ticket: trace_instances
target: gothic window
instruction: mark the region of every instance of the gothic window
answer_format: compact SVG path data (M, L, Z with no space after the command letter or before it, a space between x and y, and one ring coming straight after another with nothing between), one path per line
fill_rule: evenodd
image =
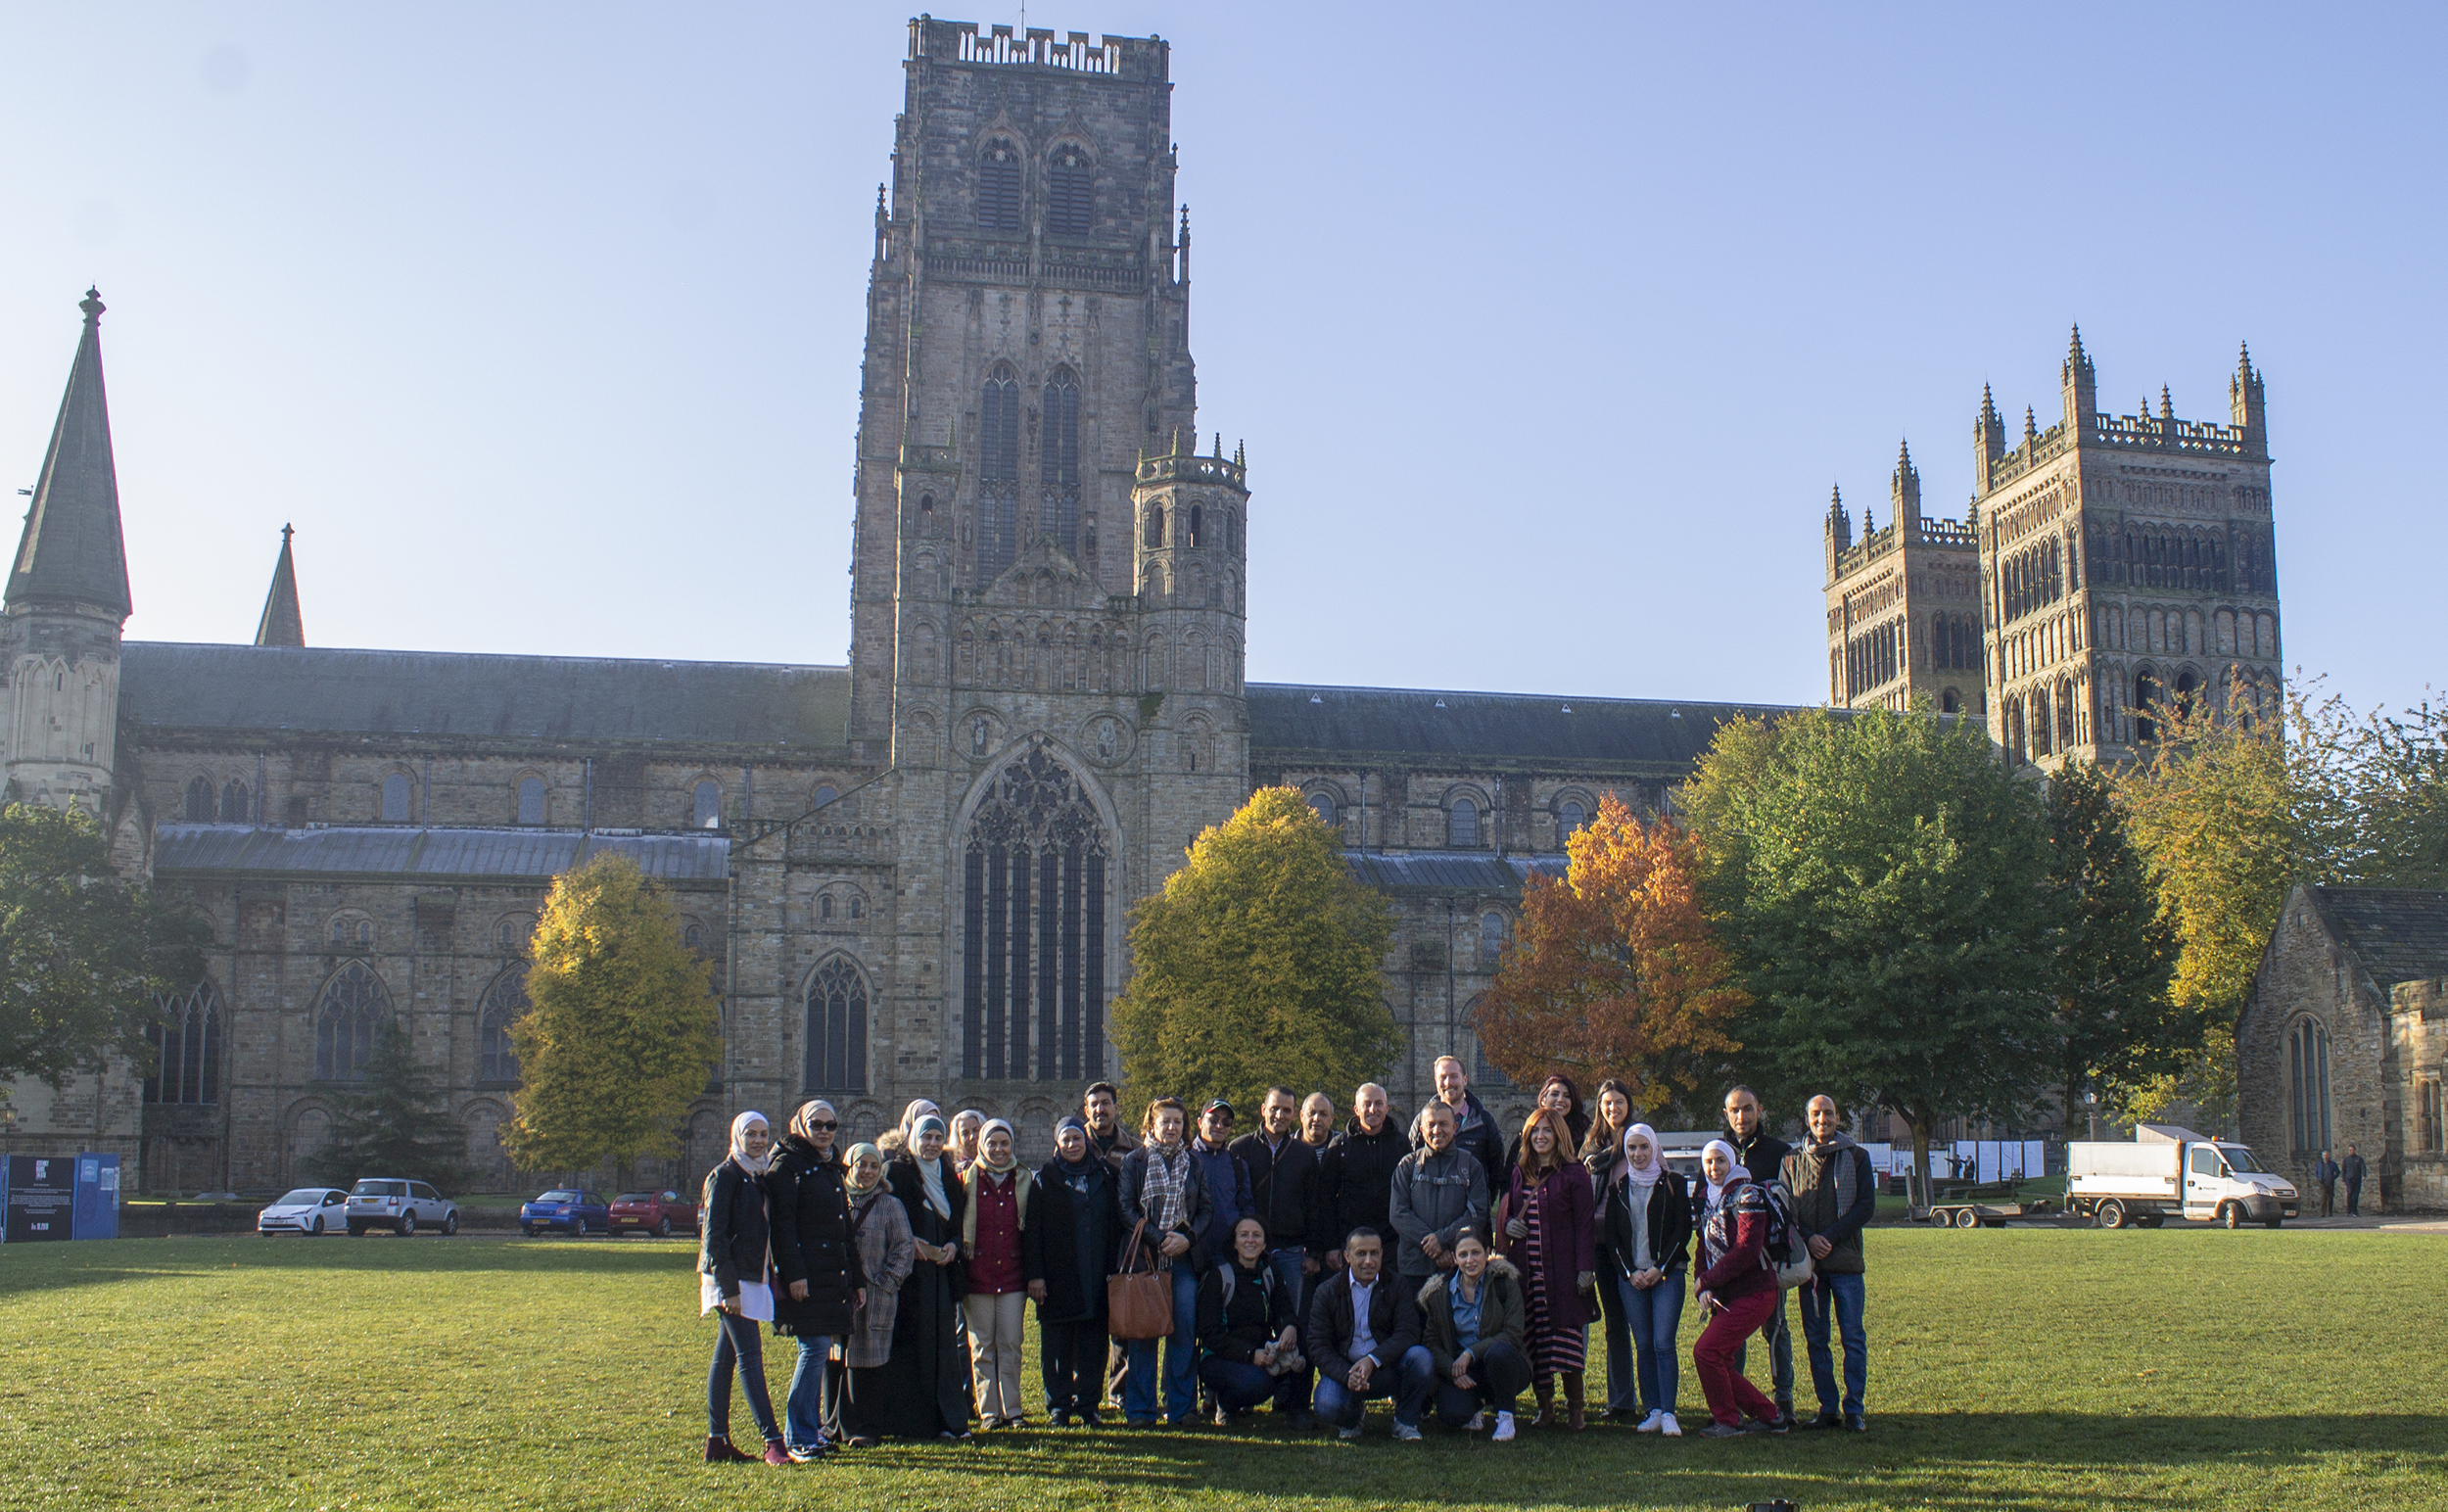
M534 925L534 921L524 916L515 916L501 921L499 927L500 948L506 952L525 954Z
M393 773L384 778L381 789L381 820L386 823L405 823L410 819L411 797L411 780L406 774Z
M1040 747L996 772L966 833L962 898L964 1075L973 1079L1075 1079L1104 1075L1108 837L1083 780Z
M192 780L187 788L184 815L188 823L211 823L216 818L216 804L214 787L210 778L199 776Z
M377 1028L390 1017L391 1001L387 988L368 963L351 960L330 978L319 997L315 1014L315 1077L320 1080L362 1081Z
M1225 548L1228 553L1238 554L1241 549L1239 520L1237 513L1228 510L1224 515Z
M1505 923L1501 915L1494 913L1484 914L1480 922L1480 965L1483 969L1492 969L1496 965L1506 937Z
M541 826L544 819L545 784L540 777L529 776L520 780L517 792L517 824L524 826Z
M2138 743L2151 743L2156 737L2156 721L2152 714L2160 698L2160 685L2150 671L2146 669L2137 674L2133 703L2136 710L2135 727L2135 737Z
M1022 167L1018 153L1010 139L998 138L988 141L980 164L977 200L979 229L1015 234L1021 229Z
M1080 495L1079 418L1079 387L1075 374L1067 367L1058 367L1049 378L1043 393L1041 444L1041 485L1043 496L1038 525L1067 553L1076 554Z
M1320 822L1332 828L1338 825L1337 805L1333 796L1323 792L1312 792L1307 795L1308 803Z
M2332 1148L2332 1137L2328 1038L2324 1024L2309 1018L2297 1021L2287 1040L2287 1070L2292 1147L2295 1152L2310 1155Z
M828 893L819 898L818 915L820 922L829 922L833 919L835 910L834 901Z
M696 781L692 793L692 827L703 829L720 828L722 814L722 794L718 783L709 779Z
M683 945L692 952L702 951L704 944L704 930L700 924L690 923L683 930Z
M1568 798L1558 803L1557 818L1560 844L1583 827L1587 820L1587 809L1581 801L1576 798Z
M1949 714L1960 713L1958 690L1951 686L1943 690L1940 702L1941 712Z
M1479 810L1474 800L1467 796L1457 796L1451 802L1448 812L1448 844L1454 848L1476 848L1479 844Z
M987 586L1012 565L1016 553L1019 435L1021 423L1017 375L1008 363L999 363L988 373L981 394L979 444L979 509L981 536L977 556L978 586Z
M804 1086L810 1092L863 1092L868 1089L867 1063L869 993L863 973L847 958L835 956L823 963L812 976L805 995L806 1032Z
M848 899L847 908L847 915L853 921L864 918L864 897L854 894Z
M2419 1149L2424 1154L2437 1154L2448 1148L2448 1127L2443 1126L2442 1081L2435 1076L2422 1081L2419 1090Z
M156 998L157 1017L145 1027L145 1036L155 1055L155 1065L143 1084L143 1101L150 1104L208 1105L218 1103L223 1028L217 991L208 978L186 994Z
M934 499L930 494L921 496L918 505L918 524L920 536L932 536L934 529Z
M1186 544L1192 548L1198 548L1202 544L1203 535L1203 510L1201 505L1194 503L1190 509Z
M1147 515L1144 536L1144 546L1151 548L1161 548L1165 543L1165 512L1162 504L1151 504Z
M489 1083L515 1083L519 1077L519 1068L510 1037L510 1026L532 1006L525 987L526 964L518 962L500 972L484 992L479 1011L479 1081Z
M243 781L232 779L221 791L220 818L223 823L238 824L250 823L253 818L248 788Z
M1051 235L1085 236L1092 232L1094 220L1093 167L1085 150L1075 144L1063 144L1056 149L1050 160L1047 192L1047 230Z

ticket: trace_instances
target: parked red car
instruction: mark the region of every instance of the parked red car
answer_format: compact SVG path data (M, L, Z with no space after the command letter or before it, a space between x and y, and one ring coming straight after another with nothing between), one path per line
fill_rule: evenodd
M698 1205L675 1190L627 1192L619 1195L609 1208L608 1225L610 1234L636 1233L668 1237L677 1230L694 1231L698 1224Z

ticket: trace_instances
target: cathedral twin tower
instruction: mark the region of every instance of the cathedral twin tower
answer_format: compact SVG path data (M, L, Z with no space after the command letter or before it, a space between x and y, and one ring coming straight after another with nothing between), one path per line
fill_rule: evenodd
M1924 516L1918 472L1905 449L1891 478L1890 522L1881 529L1865 509L1859 538L1840 496L1831 500L1824 525L1830 703L1840 707L1907 707L1923 698L1940 711L1980 717L2010 758L2051 769L2065 759L2127 760L2178 710L2277 712L2283 686L2263 377L2243 351L2230 382L2230 422L2181 421L2164 387L2155 416L2146 401L2133 416L2098 411L2095 368L2077 329L2061 370L2062 417L2044 431L2027 408L2020 437L2013 439L1987 389L1974 429L1974 492L1962 521Z

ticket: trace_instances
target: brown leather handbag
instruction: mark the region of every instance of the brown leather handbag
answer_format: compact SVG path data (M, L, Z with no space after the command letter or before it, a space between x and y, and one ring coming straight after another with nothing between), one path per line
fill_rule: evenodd
M1169 1337L1174 1331L1172 1285L1168 1260L1155 1254L1143 1241L1147 1220L1140 1219L1124 1248L1121 1270L1107 1277L1108 1334L1121 1340L1155 1340Z

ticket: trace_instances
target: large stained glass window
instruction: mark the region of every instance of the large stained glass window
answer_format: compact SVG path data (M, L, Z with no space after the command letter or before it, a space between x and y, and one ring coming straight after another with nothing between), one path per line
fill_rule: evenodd
M964 1074L969 1078L1073 1080L1104 1075L1105 947L1109 839L1080 778L1040 747L1003 769L971 822L965 848L964 879Z

